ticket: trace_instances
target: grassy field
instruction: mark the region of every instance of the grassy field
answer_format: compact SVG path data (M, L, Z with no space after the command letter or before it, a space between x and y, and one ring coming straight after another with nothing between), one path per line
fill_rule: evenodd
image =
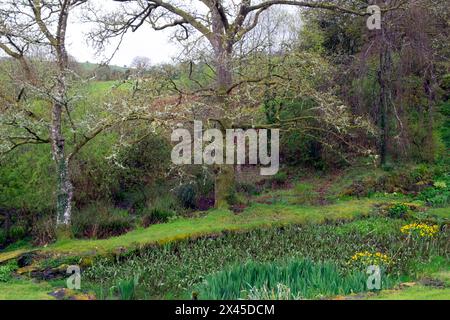
M25 280L15 280L10 282L4 283L0 282L0 300L53 300L54 298L48 294L52 291L52 286L45 282L34 282L29 280Z
M369 297L369 299L374 300L450 300L450 288L436 288L419 285L411 287L397 290L388 290L384 291L380 294Z

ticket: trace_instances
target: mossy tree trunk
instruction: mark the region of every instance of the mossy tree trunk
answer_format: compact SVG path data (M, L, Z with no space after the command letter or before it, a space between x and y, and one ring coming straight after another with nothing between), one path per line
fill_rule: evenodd
M59 102L54 102L52 109L52 118L51 135L53 159L54 159L55 163L57 179L57 195L56 199L57 225L70 225L73 192L73 188L70 179L69 166L69 162L66 156L65 141L62 130L62 114L64 106ZM66 92L64 75L61 75L60 79L58 79L58 90L57 94L63 102Z
M70 112L67 103L67 81L66 77L69 64L69 59L65 44L68 18L69 14L70 2L66 1L61 5L57 29L54 37L49 34L49 40L56 52L56 61L59 72L55 89L55 97L52 108L51 140L52 144L53 157L56 165L57 183L57 226L66 226L70 225L72 208L73 188L70 178L69 163L69 159L66 155L65 141L62 128L63 122L62 117L63 111Z
M220 110L219 121L224 139L226 136L226 130L232 128L232 122L228 117L232 110L230 110L228 91L231 86L233 81L232 68L232 49L233 45L220 30L224 28L220 15L213 18L213 28L215 35L211 42L214 47L216 75L216 101ZM217 167L215 179L215 208L228 209L235 190L235 172L234 165L225 163ZM224 145L226 146L225 140Z

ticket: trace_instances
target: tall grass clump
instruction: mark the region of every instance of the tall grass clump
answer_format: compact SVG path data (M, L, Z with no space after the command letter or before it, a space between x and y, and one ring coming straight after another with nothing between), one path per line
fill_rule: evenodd
M75 212L72 219L72 233L77 238L86 238L103 239L115 236L118 236L127 232L133 228L132 218L129 216L127 211L107 206L103 206L100 204L94 204L79 212Z
M198 288L199 298L203 299L226 300L247 298L258 299L309 299L339 295L348 295L353 293L364 292L366 288L367 275L359 271L355 271L344 274L340 272L337 266L331 262L315 263L308 259L292 260L281 264L275 263L257 263L251 261L243 265L238 265L228 270L222 271L209 276L205 280Z
M136 299L136 291L139 281L139 276L135 275L133 278L119 281L117 285L117 289L119 296L120 300L132 300Z

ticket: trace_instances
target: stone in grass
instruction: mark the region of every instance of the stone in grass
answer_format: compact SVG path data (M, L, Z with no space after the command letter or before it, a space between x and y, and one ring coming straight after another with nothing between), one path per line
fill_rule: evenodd
M53 292L49 293L49 295L54 297L59 300L96 300L95 296L92 294L79 292L65 288L62 288L58 289Z

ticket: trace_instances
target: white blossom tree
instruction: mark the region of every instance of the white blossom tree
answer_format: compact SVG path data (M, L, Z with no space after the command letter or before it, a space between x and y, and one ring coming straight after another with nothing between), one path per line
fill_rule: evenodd
M16 77L14 73L9 75L14 86L20 88L18 97L4 91L0 96L4 106L0 111L0 154L8 153L23 145L51 143L57 178L56 191L57 195L56 212L58 225L70 225L73 191L70 174L70 162L85 145L107 129L127 121L147 121L152 122L156 119L149 111L153 95L147 91L146 103L136 103L131 99L136 99L134 95L125 93L110 96L99 106L91 106L81 117L73 113L76 103L84 98L79 88L85 85L70 67L66 43L69 15L78 7L85 4L88 0L23 0L19 1L7 0L0 3L0 48L12 59L19 62L25 77ZM34 112L36 102L42 103L49 108L43 112ZM35 52L44 52L43 57L38 57ZM164 118L161 111L159 117Z

